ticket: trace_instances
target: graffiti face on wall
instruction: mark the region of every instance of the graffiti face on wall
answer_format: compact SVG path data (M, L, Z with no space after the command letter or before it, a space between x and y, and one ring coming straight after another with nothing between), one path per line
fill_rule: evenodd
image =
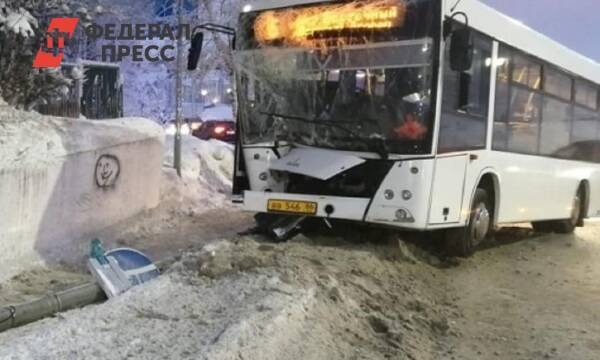
M119 160L116 156L112 155L104 154L99 157L96 164L95 173L95 177L97 186L101 188L109 188L114 186L120 174L120 164Z

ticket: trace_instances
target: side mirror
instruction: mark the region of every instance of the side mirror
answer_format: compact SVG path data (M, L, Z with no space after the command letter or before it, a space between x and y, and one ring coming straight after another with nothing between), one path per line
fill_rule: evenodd
M460 28L453 31L452 30L450 50L450 65L452 70L462 72L469 70L472 66L474 46L473 41L473 33L467 28Z
M200 57L202 51L203 43L204 36L202 32L199 32L194 35L191 41L191 46L189 50L188 61L188 70L191 71L196 70Z

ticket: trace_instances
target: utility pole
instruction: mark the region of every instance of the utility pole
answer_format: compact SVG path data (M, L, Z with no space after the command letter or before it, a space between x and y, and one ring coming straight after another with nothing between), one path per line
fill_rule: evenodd
M183 121L182 117L183 97L182 74L182 68L184 52L183 51L183 41L180 32L177 41L176 81L176 132L174 142L174 166L179 177L181 177L182 159L182 125ZM177 4L178 24L178 28L180 31L183 21L183 0L178 0Z

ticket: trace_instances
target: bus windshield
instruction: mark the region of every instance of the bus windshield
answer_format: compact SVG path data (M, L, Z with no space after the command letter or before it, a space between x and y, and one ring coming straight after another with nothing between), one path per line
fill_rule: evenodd
M266 31L259 28L273 26L264 23L263 13L247 15L248 31L242 38L241 50L236 52L235 61L238 84L238 95L244 142L250 144L283 141L289 143L351 151L373 151L374 144L385 147L388 152L400 154L417 154L430 152L433 112L431 104L433 77L432 63L435 43L433 39L430 1L362 1L360 4L403 4L395 12L389 7L379 9L392 17L402 13L402 18L388 22L396 28L366 32L362 29L323 31L325 26L338 26L334 21L323 26L323 20L311 18L310 24L321 24L317 31L304 38L293 31L293 22L305 23L298 13L290 19L286 9L277 12L269 11L271 17L281 16L287 19L285 29ZM339 5L319 6L320 13L327 16L354 3ZM379 26L368 12L362 12L371 18L370 26ZM303 11L315 14L311 7L302 7Z

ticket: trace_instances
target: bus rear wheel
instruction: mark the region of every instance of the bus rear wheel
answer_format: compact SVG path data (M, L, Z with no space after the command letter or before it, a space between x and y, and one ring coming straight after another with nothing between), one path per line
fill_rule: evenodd
M533 229L537 232L554 232L562 234L572 234L582 219L583 209L582 201L584 193L582 189L580 188L573 200L571 215L569 219L554 221L550 221L532 222Z
M484 189L480 188L476 190L471 208L469 221L468 225L464 227L446 230L445 237L446 252L448 256L467 257L472 255L477 247L487 238L491 231L493 220L493 209L487 193Z

